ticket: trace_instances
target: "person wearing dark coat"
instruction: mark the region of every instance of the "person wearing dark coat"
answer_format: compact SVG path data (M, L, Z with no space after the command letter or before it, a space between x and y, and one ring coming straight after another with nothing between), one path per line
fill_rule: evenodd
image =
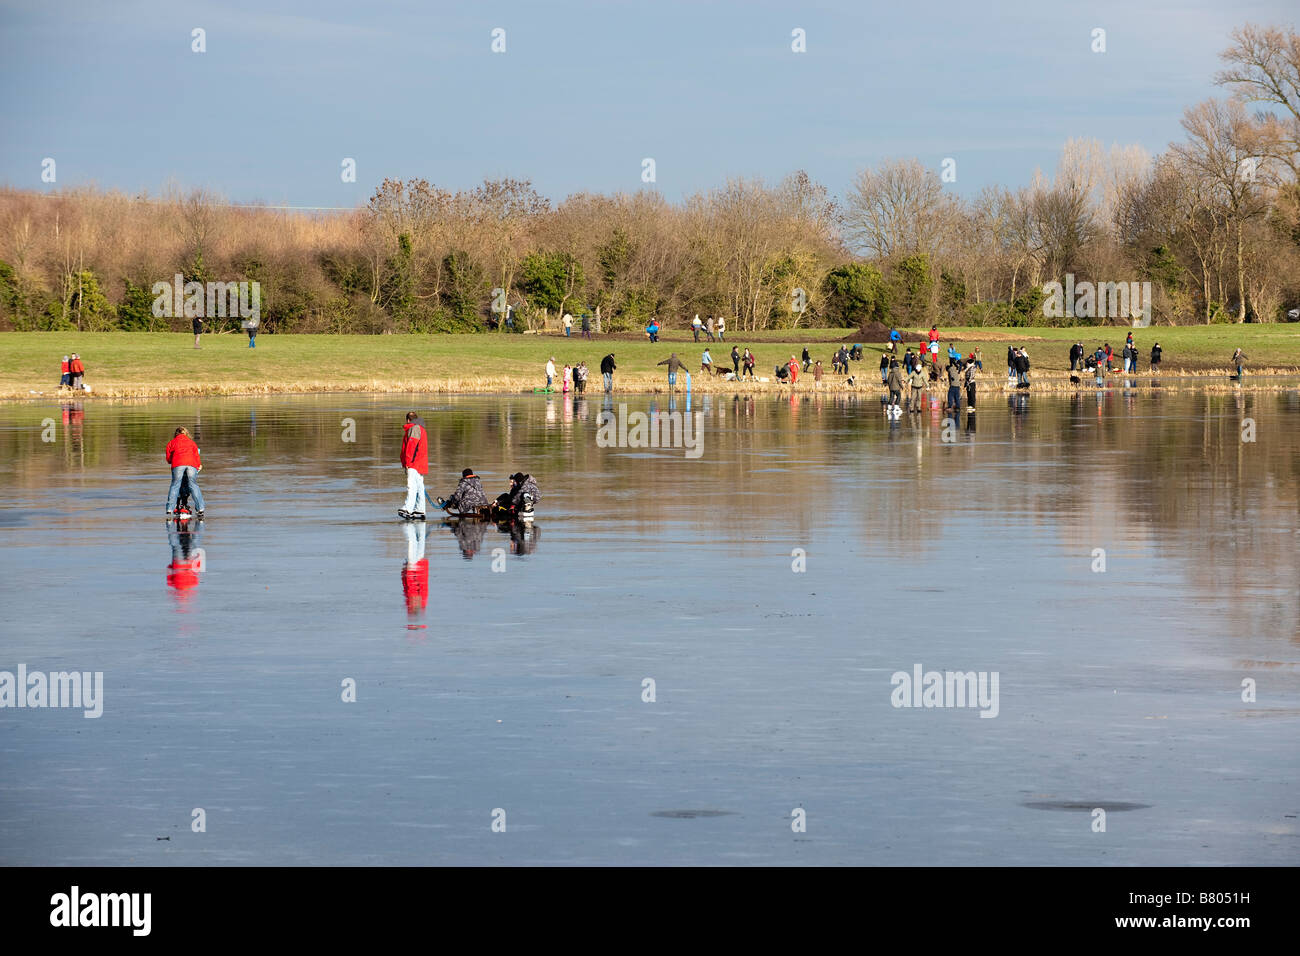
M610 353L601 360L600 370L603 377L605 393L612 392L612 377L616 367L614 359L614 353Z
M531 475L520 473L511 474L511 488L499 496L496 501L497 510L504 513L501 517L510 517L531 512L534 505L541 501L540 491L535 480Z
M888 399L889 405L901 407L903 383L903 378L898 361L891 361L887 377Z
M1015 360L1015 367L1017 375L1017 385L1029 385L1028 373L1030 366L1030 362L1026 351L1022 349L1016 351Z
M462 514L477 511L488 506L489 502L483 488L481 480L470 468L465 468L456 489L450 497L445 500L441 499L437 502L442 509L455 511Z

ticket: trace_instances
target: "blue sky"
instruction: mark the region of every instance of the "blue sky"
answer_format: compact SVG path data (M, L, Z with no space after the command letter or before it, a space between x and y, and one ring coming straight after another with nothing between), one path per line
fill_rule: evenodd
M914 156L937 169L945 156L957 159L957 192L971 196L986 184L1024 185L1038 167L1050 171L1066 138L1083 136L1160 151L1179 136L1182 109L1220 91L1211 82L1231 29L1248 21L1287 24L1298 21L1294 0L1148 2L1064 2L1060 0L781 3L650 0L643 2L322 2L142 0L0 1L0 76L5 118L0 144L0 183L44 190L88 184L154 194L167 184L210 188L233 201L340 207L362 204L384 177L423 177L447 189L470 188L485 177L527 178L554 201L577 191L617 192L641 189L642 158L655 159L658 189L671 201L742 175L775 180L801 167L840 197L858 169L889 157ZM41 160L57 161L57 184L41 183ZM1090 51L1092 28L1106 29L1106 53ZM791 30L806 30L807 53L791 52ZM205 29L207 52L191 52L191 29ZM357 182L339 179L344 157L356 159ZM506 53L491 53L491 31L506 30Z

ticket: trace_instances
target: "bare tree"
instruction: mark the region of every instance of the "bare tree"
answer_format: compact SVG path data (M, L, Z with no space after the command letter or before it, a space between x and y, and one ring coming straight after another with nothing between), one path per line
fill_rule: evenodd
M1263 213L1267 207L1257 183L1258 167L1267 161L1268 131L1250 116L1239 101L1209 99L1186 111L1182 123L1189 141L1172 146L1173 151L1193 174L1211 187L1213 197L1224 207L1226 221L1234 236L1236 284L1238 299L1238 323L1246 319L1245 261L1245 228L1247 222Z
M1286 115L1280 117L1268 113L1260 121L1273 127L1271 139L1279 147L1275 154L1289 169L1293 179L1300 175L1300 35L1292 28L1248 24L1231 33L1233 44L1219 55L1229 66L1215 75L1215 83L1229 87L1247 102L1266 103L1281 107Z
M865 169L859 172L848 195L842 221L845 236L850 243L869 256L886 259L920 253L935 256L949 226L956 201L945 193L939 175L915 159L885 161L878 169Z

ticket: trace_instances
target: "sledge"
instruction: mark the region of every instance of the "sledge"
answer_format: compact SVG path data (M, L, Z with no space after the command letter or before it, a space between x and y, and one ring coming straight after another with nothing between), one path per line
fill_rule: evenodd
M488 521L496 523L508 523L513 521L530 522L534 520L535 512L531 510L520 513L514 513L494 505L490 505L474 511L464 512L444 511L445 519L449 521Z
M447 519L453 521L491 521L497 523L509 523L513 521L530 522L535 518L532 495L526 495L523 510L513 511L495 501L485 506L471 511L460 512L443 509ZM438 504L442 507L440 498Z
M447 521L482 521L491 520L490 511L489 507L483 508L465 512L459 512L448 510L444 511L444 516Z

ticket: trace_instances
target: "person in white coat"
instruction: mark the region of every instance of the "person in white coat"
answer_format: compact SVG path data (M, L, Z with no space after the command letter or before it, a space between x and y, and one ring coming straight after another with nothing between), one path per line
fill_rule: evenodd
M554 357L550 357L546 365L546 369L547 389L551 388L556 372L556 368L554 362Z

